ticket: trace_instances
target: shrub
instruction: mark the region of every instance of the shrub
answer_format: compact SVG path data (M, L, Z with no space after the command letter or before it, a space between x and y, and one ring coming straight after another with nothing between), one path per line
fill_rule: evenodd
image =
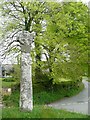
M3 81L8 82L15 82L15 78L9 77L5 78L4 77Z

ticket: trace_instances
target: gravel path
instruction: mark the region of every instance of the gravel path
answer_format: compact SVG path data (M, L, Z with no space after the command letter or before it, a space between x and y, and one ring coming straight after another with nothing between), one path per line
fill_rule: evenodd
M89 114L90 116L90 109L89 111L90 105L89 101L90 103L89 99L88 94L89 96L88 92L89 93L88 91L90 91L90 83L86 81L85 77L82 82L83 82L85 87L82 92L81 92L77 95L69 98L65 98L61 100L54 102L48 105L48 106L53 107L59 109L63 109L73 112L81 113L85 114Z

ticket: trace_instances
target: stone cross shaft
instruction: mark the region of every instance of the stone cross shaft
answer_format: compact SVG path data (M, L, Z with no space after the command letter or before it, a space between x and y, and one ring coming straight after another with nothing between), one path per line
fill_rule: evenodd
M22 110L31 111L33 108L33 101L32 86L32 67L31 63L32 65L32 60L30 54L31 49L31 45L33 41L33 34L26 31L23 32L23 33L19 35L19 42L21 46L21 75L20 90L20 107Z

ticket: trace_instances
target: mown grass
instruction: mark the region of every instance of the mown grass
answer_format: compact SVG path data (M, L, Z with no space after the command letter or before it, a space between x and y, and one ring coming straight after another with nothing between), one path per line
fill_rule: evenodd
M12 93L10 96L5 95L4 97L3 95L3 104L7 107L18 107L19 105L19 100L20 94L19 90L17 90L13 92Z
M64 110L60 110L48 107L44 105L37 105L39 106L34 106L34 108L32 112L30 112L20 111L18 107L4 108L3 107L3 111L2 114L3 112L2 117L5 118L89 118L87 117L89 116L76 113L70 112Z
M79 86L78 87L78 83L76 83L72 86L71 84L71 86L67 86L66 81L65 84L57 85L52 88L49 88L50 86L45 88L44 86L40 85L34 85L33 88L33 96L34 108L32 112L28 112L20 111L19 106L19 102L20 94L19 89L21 88L17 87L17 91L16 89L10 96L4 96L3 98L3 102L5 106L5 108L3 108L2 113L2 117L5 118L88 118L88 116L87 115L79 114L71 112L70 112L63 110L59 110L52 108L51 108L46 105L52 102L56 101L65 97L69 97L77 94L81 91L82 91L84 87L83 83L79 82ZM11 85L15 82L9 82L1 81L3 82L3 86L9 86L7 87L13 86Z
M0 78L0 86L2 86L4 88L8 88L13 86L16 85L16 82L12 81L8 81L8 82L3 80L6 78Z
M79 88L78 86L78 88L74 86L72 89L63 88L59 89L59 86L56 90L54 89L53 91L49 91L45 90L40 92L35 92L34 90L34 99L33 97L34 101L34 108L32 112L30 112L20 111L19 106L19 90L14 91L10 96L4 96L3 101L4 99L4 103L6 106L7 107L3 108L2 113L2 117L5 118L88 118L88 116L86 115L70 112L64 110L60 110L48 107L49 106L45 105L51 102L55 101L64 97L67 97L72 96L80 92L83 88L84 87L82 83L81 84Z
M45 90L41 92L37 92L39 93L35 92L34 93L34 97L33 95L34 99L34 104L36 105L37 104L42 105L40 104L44 105L42 104L48 104L52 102L56 101L65 97L69 97L77 94L81 91L82 91L84 87L83 83L80 83L79 87L75 86L74 86L71 88L63 87L65 88L61 87L59 87L59 86L55 88L57 89L54 88L53 90L49 90L48 92L48 88L46 92Z
M40 92L36 92L36 90L33 91L33 97L34 105L41 105L48 104L57 100L61 99L65 97L69 97L77 94L81 91L82 91L84 87L83 82L82 84L81 82L79 87L75 86L74 85L71 89L67 89L65 86L65 88L61 87L60 88L58 87L57 89L49 90L50 91L46 90L41 90ZM19 97L20 93L18 89L19 89L19 87L16 91L12 92L13 93L9 96L4 96L3 98L4 104L6 104L8 106L18 106L19 104Z
M13 86L16 85L16 82L8 82L2 81L2 87L7 87L8 88Z

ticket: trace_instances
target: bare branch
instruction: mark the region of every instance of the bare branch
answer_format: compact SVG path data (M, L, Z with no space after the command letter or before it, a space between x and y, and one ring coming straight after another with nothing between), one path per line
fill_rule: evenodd
M43 53L45 56L48 62L49 59L47 54L45 53Z
M14 0L13 2L10 2L10 3L13 7L14 8L16 9L14 10L21 12L22 13L24 11L20 10L21 6L15 4ZM19 8L19 9L18 10L18 8Z
M20 18L14 14L9 13L10 16L14 17L14 18L19 20Z
M42 44L40 44L44 47L43 48L49 51L49 48L46 46Z
M23 31L19 29L15 31L9 35L8 36L7 38L14 38L16 34L17 35L20 31Z
M15 48L13 47L17 48L15 47L21 47L21 46L17 44L18 45L15 45L10 48L9 47L5 48L3 54L2 52L2 56L6 56L9 52L10 53L11 50ZM19 49L18 48L18 50L19 50Z

